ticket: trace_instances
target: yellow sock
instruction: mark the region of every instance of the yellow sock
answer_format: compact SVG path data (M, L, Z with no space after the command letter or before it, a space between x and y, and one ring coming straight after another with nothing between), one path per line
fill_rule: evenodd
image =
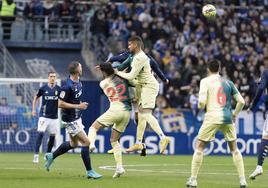
M137 134L136 132L137 143L142 143L142 141L144 133L146 126L146 115L142 113L139 113L138 116L139 118L138 119Z
M111 143L113 150L114 158L116 162L117 167L121 167L122 165L122 154L121 147L118 141L114 142L111 142Z
M196 150L194 153L192 161L191 170L191 177L197 178L198 173L202 163L203 159L203 152Z
M93 143L91 144L95 143L96 138L96 134L97 130L93 127L90 127L89 129L88 136L90 143Z
M233 152L232 151L233 161L237 169L239 176L239 177L243 177L245 176L244 171L244 165L243 158L240 151L238 150L237 150Z
M151 113L147 113L145 116L146 121L147 121L153 130L159 135L160 139L166 138L165 137L165 136L157 120Z

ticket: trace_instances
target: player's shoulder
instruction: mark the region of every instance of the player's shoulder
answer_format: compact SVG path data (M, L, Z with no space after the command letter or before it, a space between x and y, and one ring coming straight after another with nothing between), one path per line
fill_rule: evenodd
M136 60L141 60L148 59L148 56L142 51L139 52L139 53L134 56L134 58L138 59Z

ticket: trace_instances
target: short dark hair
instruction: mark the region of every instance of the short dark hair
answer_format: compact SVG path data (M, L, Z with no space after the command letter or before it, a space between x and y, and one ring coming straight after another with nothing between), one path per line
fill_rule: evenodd
M214 72L219 72L221 64L220 61L216 60L212 60L208 62L207 65L208 68L211 72L216 73Z
M73 61L69 64L68 69L70 74L73 75L77 73L77 67L79 66L80 62L78 61Z
M48 73L48 77L50 74L56 74L56 72L54 71L49 71Z
M101 71L105 72L107 76L113 75L114 74L114 70L111 64L109 63L101 63L99 66Z
M139 47L143 47L144 46L142 38L138 36L133 36L129 38L128 41L131 42L136 42Z

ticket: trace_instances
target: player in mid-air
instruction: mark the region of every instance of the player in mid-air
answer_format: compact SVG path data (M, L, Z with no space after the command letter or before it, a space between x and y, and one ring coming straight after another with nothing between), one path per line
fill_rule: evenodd
M237 147L236 136L236 131L234 123L237 116L242 109L245 103L244 100L235 86L232 82L224 78L219 75L220 66L220 62L216 60L211 60L213 61L208 62L208 70L209 76L201 80L200 85L199 97L198 106L201 109L206 108L206 112L204 120L198 134L198 139L196 143L196 148L193 157L191 167L191 176L186 183L187 187L197 187L197 177L199 169L202 163L203 157L203 151L207 143L214 139L217 132L220 131L224 134L225 139L228 143L231 152L233 157L233 161L237 169L239 175L240 181L240 187L243 188L247 187L247 185L244 173L244 165L242 156L240 152ZM232 113L232 105L231 107L232 98L234 98L237 103L234 111Z
M56 83L56 72L49 72L48 75L48 84L43 85L38 91L36 95L33 100L32 107L32 115L35 116L37 115L36 110L36 108L39 98L42 97L42 102L39 114L38 126L37 131L38 133L34 150L34 154L33 163L39 163L39 150L46 130L49 134L49 140L47 146L47 153L51 152L52 149L54 145L55 140L55 136L59 128L58 109L58 96L60 92L60 88Z
M127 50L124 51L114 56L110 57L107 61L107 62L112 64L114 68L118 69L120 71L127 69L127 71L128 73L131 69L131 64L133 57L133 55ZM129 88L130 96L134 112L135 112L135 119L136 125L138 122L138 106L137 91L139 91L139 87L138 85L134 86L128 85L130 86ZM169 81L159 67L159 65L153 57L147 54L145 54L149 57L150 61L150 65L152 69L153 72L165 83L169 83ZM144 137L143 136L142 142L144 146L144 147L142 150L140 155L142 156L146 156L146 147L144 143L145 141ZM109 150L108 153L112 153L112 150ZM118 62L121 64L116 64Z
M102 128L107 127L111 127L112 129L110 141L113 149L114 158L116 162L116 170L113 178L120 177L125 171L122 164L122 154L121 147L119 141L120 136L125 130L127 126L130 119L131 111L131 103L128 88L128 84L127 80L123 79L118 76L114 74L114 70L111 64L107 63L99 64L99 68L103 75L104 79L100 82L100 86L108 98L110 102L110 106L108 110L97 119L90 127L88 135L90 142L94 145L95 140L97 131Z
M160 153L164 153L165 150L171 139L165 136L156 118L153 116L152 111L155 107L156 98L158 94L159 90L159 83L152 74L148 56L142 51L143 43L141 38L137 36L133 36L128 41L128 48L130 53L132 53L133 57L131 64L131 68L130 72L126 73L122 71L117 71L116 69L116 74L121 77L130 81L136 80L135 84L139 86L139 91L137 91L139 108L138 117L138 122L136 143L125 151L130 152L137 151L143 149L142 139L143 137L147 122L148 122L152 129L157 133L160 138Z
M70 141L62 143L53 153L49 153L45 155L47 160L45 164L47 171L49 171L51 167L53 161L59 156L78 146L78 141L82 145L81 154L82 159L86 170L87 177L97 179L103 177L92 169L91 164L89 152L89 148L90 142L84 130L84 126L83 126L81 117L82 115L82 110L86 110L89 104L85 102L81 102L82 88L82 84L80 80L80 76L82 75L82 67L80 63L76 61L74 61L69 64L69 71L70 75L67 79L65 85L62 86L60 95L59 96L59 105L58 103L59 108L62 108L62 121L63 125L67 130L70 136Z
M258 157L256 169L254 171L249 177L250 177L250 179L254 180L255 178L263 173L263 169L262 166L265 158L267 154L268 148L268 123L267 118L264 123L263 129L262 138L258 152ZM256 110L255 109L260 98L263 92L267 87L268 89L268 69L265 69L262 74L261 77L260 83L259 85L253 101L252 102L248 110L248 111L252 110ZM264 64L268 65L268 57L265 57L264 60Z

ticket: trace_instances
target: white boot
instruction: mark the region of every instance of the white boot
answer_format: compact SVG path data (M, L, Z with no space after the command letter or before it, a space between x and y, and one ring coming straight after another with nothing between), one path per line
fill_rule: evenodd
M118 178L125 173L125 169L121 166L119 167L117 167L115 173L114 172L113 178Z
M246 188L248 185L246 181L245 177L240 177L240 188Z
M262 175L263 171L263 170L262 166L260 166L258 165L254 171L249 177L251 180L255 180L256 177L260 175Z
M192 188L196 188L197 186L197 179L194 177L190 177L187 182L186 185L188 187Z
M34 154L33 163L37 164L38 162L39 164L39 154Z

